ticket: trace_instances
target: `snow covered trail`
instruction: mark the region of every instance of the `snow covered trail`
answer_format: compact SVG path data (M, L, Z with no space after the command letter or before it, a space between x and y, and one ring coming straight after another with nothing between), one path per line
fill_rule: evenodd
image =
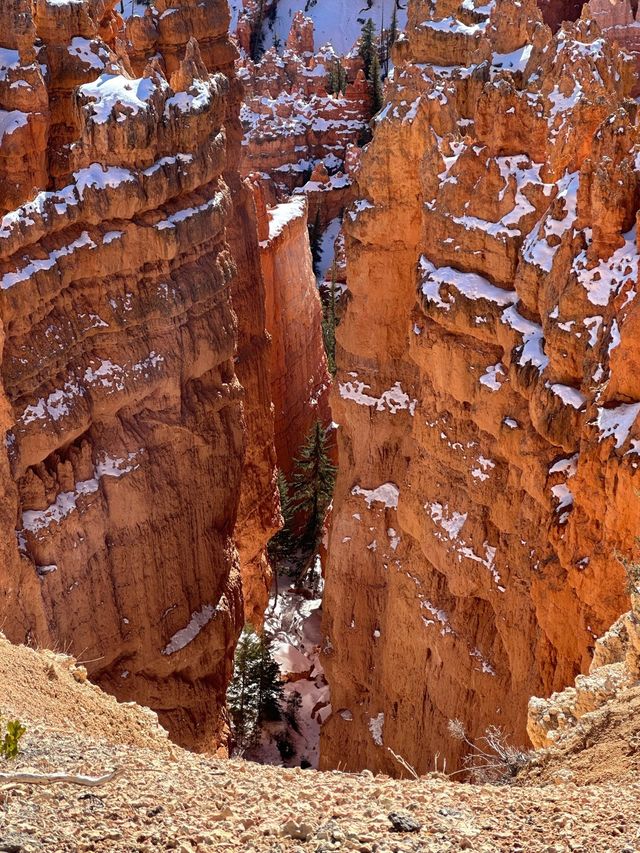
M294 692L300 695L300 705L297 716L298 732L284 721L264 726L260 745L244 757L263 764L297 766L304 762L314 768L318 768L320 728L331 712L329 689L319 658L322 639L321 628L322 582L320 577L315 597L295 584L287 577L279 577L277 598L273 593L266 613L265 630L273 637L272 654L280 667L284 685L285 702ZM286 729L296 753L290 759L283 762L277 741Z

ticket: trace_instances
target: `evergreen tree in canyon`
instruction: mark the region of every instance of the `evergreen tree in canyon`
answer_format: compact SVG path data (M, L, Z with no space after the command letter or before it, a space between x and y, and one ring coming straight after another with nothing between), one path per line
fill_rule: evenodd
M307 520L302 542L312 549L316 544L332 498L336 475L336 466L332 463L328 451L328 439L327 432L318 420L311 429L296 461L292 487L293 495L293 505L296 512L304 515Z
M280 508L283 521L282 527L271 539L268 546L271 559L277 564L278 559L289 554L293 550L295 537L294 532L295 511L290 493L290 488L286 476L279 468L276 481L280 500Z
M389 29L386 33L386 37L384 40L384 59L383 63L385 79L388 76L391 53L392 48L397 39L398 35L397 10L397 4L394 3L391 23Z
M329 289L323 288L322 293L322 306L323 314L322 327L323 339L327 360L328 369L332 376L335 376L336 370L336 331L337 323L336 304L337 300L336 283L337 275L335 261L332 267L331 283Z
M272 639L268 634L258 635L249 624L243 630L237 646L234 663L234 674L227 692L227 701L232 723L237 753L241 754L257 744L260 738L261 729L264 722L280 719L280 705L283 694L279 668L271 653Z
M369 80L372 88L372 110L375 115L382 107L384 102L383 95L383 90L380 72L380 65L377 52L374 52L370 68Z
M345 91L347 84L347 74L339 58L335 58L332 63L329 74L329 92L337 97Z

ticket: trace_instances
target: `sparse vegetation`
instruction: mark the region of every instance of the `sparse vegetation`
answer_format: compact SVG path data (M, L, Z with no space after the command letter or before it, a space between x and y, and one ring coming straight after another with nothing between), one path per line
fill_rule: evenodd
M370 82L372 90L372 110L375 115L382 107L384 102L383 93L383 89L380 71L380 64L377 51L375 51L372 58L368 78Z
M632 559L625 555L620 553L616 553L616 557L623 567L626 575L626 591L632 600L632 605L634 608L640 596L640 562ZM636 537L636 543L640 547L640 537Z
M338 324L337 317L337 277L335 261L332 268L331 282L329 288L324 287L321 289L322 309L323 313L322 324L323 341L327 360L328 369L333 377L336 373L336 328Z
M0 756L6 760L10 760L16 758L19 753L19 747L20 741L26 732L26 727L17 719L7 721L3 726L4 732L0 741Z
M370 71L374 55L378 54L375 42L375 26L372 19L368 18L365 22L362 28L358 51L363 62L366 79L370 79Z
M460 772L467 772L474 783L505 783L516 777L521 770L529 763L530 757L529 753L508 743L506 734L502 728L497 726L490 726L485 730L485 734L476 741L470 739L461 720L454 719L449 721L448 728L449 734L455 739L464 742L470 750L463 760L464 768Z
M310 430L305 441L296 458L291 483L280 470L277 480L280 497L283 527L270 541L268 548L272 562L277 573L292 574L300 579L313 565L313 559L323 525L333 494L337 468L332 462L328 452L329 442L327 431L318 420Z
M268 549L270 558L276 564L284 557L291 553L295 540L294 526L295 518L295 512L290 494L290 486L283 471L279 469L277 475L277 484L280 501L280 506L283 523L281 529L269 540Z
M338 96L345 92L347 84L347 74L339 58L335 58L332 63L329 74L329 92L334 95Z

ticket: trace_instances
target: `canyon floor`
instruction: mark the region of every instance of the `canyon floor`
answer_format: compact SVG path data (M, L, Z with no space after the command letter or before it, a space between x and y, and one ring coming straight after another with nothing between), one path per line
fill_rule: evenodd
M638 697L626 697L621 706L628 710L623 726L613 712L577 762L566 756L538 757L534 770L543 781L511 785L468 785L434 774L419 780L396 780L366 771L356 774L278 768L198 756L171 744L151 713L133 704L120 704L85 679L85 670L65 656L13 646L3 639L0 643L0 690L3 717L18 716L27 726L20 758L6 770L62 771L96 775L121 767L122 775L100 787L0 785L0 850L27 853L34 851L144 851L175 850L185 853L232 850L253 853L356 851L363 853L391 853L427 851L584 851L635 851L640 849L639 788L632 734ZM612 756L622 739L632 746L620 752L628 757L607 763L608 781L597 784L580 784L598 776L601 759L598 746L605 742ZM391 832L390 813L408 816L422 826L418 832Z

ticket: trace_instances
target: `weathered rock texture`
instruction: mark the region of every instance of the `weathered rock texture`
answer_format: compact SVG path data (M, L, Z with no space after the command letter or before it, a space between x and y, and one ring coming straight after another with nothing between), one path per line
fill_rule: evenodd
M338 335L339 390L332 401L333 418L340 424L340 469L334 505L325 598L326 664L334 712L323 731L323 765L398 771L388 746L421 771L433 766L436 752L453 768L459 763L461 746L447 735L447 721L458 716L476 737L490 724L504 725L516 743L526 743L527 698L552 693L588 667L594 640L624 609L622 571L614 552L632 553L638 526L640 384L637 371L638 261L635 226L638 198L636 108L626 99L631 74L619 55L587 20L564 26L554 38L533 2L502 0L489 4L413 0L407 34L397 45L395 76L359 173L360 198L346 215L348 278L351 301Z
M112 10L114 0L52 3L15 0L0 9L0 183L0 311L3 333L1 407L5 449L0 465L2 620L11 637L70 649L87 661L91 677L119 697L152 706L177 740L201 748L214 748L225 740L224 695L244 610L263 612L266 595L264 547L277 522L264 302L252 194L238 179L240 91L233 72L235 50L227 39L228 9L224 0L185 3L162 0L126 25ZM244 603L238 547L246 582Z
M640 73L640 10L637 3L630 0L590 0L587 7L589 16L598 23L602 30L604 36L610 40L614 41L634 58L636 65L636 71ZM637 74L632 94L637 95L640 91Z
M626 564L631 570L631 610L620 617L608 631L596 641L593 658L588 673L577 677L574 686L553 694L548 699L532 698L529 703L527 729L532 743L539 750L536 758L526 770L525 780L595 782L631 771L637 775L639 738L637 730L638 710L640 706L640 590L637 565Z
M261 243L261 263L267 297L267 327L272 339L270 356L271 393L275 411L275 443L279 467L289 476L295 459L316 419L327 425L330 420L328 401L330 382L321 332L322 308L312 263L307 226L307 206L304 196L294 196L290 201L281 203L269 211L268 231Z

